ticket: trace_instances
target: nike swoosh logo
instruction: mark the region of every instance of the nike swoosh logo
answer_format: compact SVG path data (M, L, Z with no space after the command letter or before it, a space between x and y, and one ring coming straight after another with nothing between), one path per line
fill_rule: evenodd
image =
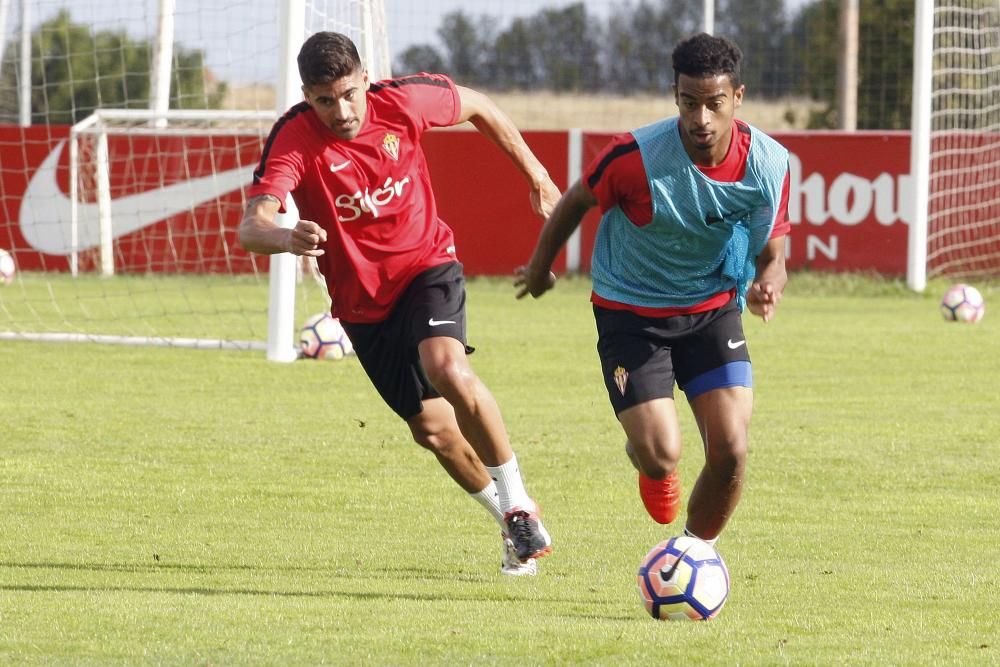
M746 343L745 339L734 343L731 339L727 339L727 344L729 348L734 350L742 346Z
M676 559L669 569L661 569L660 575L664 582L669 582L675 574L678 567L685 557L687 552L690 549L685 549Z
M456 323L455 321L445 320L436 320L433 318L428 319L428 325L432 327L439 326L445 324L452 324Z
M196 207L249 184L252 177L251 169L239 168L117 198L111 201L112 237L118 238L181 213L189 212ZM22 235L31 246L42 253L57 255L69 255L73 250L71 239L71 202L69 196L60 190L56 178L58 163L66 143L64 139L49 155L33 175L23 196L19 212L19 222ZM78 236L77 249L82 250L100 245L99 210L96 203L78 202Z
M330 172L337 172L345 168L351 164L351 160L348 160L338 165L331 164L329 168Z

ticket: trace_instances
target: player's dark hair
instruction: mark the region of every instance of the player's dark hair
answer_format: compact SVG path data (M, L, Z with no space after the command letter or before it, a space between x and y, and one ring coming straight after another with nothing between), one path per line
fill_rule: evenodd
M300 77L305 86L328 83L353 74L362 68L361 60L356 47L350 38L342 34L334 32L317 32L309 37L303 44L297 57L297 61Z
M738 46L732 41L723 37L713 36L706 33L699 33L679 42L671 54L676 84L681 74L696 78L703 78L727 74L734 88L738 88L741 84L740 68L743 54Z

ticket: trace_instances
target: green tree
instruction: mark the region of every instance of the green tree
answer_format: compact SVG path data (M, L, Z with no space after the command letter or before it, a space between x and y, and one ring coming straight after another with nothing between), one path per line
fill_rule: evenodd
M883 0L877 3L861 3L859 23L858 101L857 120L859 129L909 129L912 98L914 8L912 0ZM796 54L796 74L802 90L814 100L826 103L826 107L811 115L809 126L813 128L832 128L837 126L836 109L837 60L839 56L838 35L839 0L819 0L803 8L793 22L787 41L787 53Z
M862 3L859 30L860 47L858 105L858 128L863 129L909 129L911 122L913 62L913 41L915 26L914 3L901 0L885 0L879 3Z
M536 42L535 48L546 88L558 92L597 90L601 86L600 45L601 27L589 16L583 3L579 2L557 10L543 10L531 20L537 34L541 36Z
M682 0L660 0L656 2L642 0L636 5L626 4L610 18L607 34L607 81L611 89L626 94L639 92L666 93L672 91L673 77L671 53L678 40L699 30L701 23L701 4Z
M421 72L427 72L431 73L442 72L446 70L444 59L440 52L430 45L412 45L401 53L397 60L395 71L399 76Z
M788 93L791 85L790 72L787 66L789 59L785 52L786 19L783 0L722 0L718 7L715 33L731 38L740 46L744 54L742 69L742 79L750 95L761 97L777 97Z
M834 109L836 90L836 63L838 44L838 3L821 0L804 6L792 21L790 30L786 37L786 52L797 56L788 63L796 92L813 100L827 103L820 112L810 112L808 128L833 128L836 124Z
M489 61L492 48L491 19L483 17L477 22L463 11L459 10L444 16L442 24L438 30L438 34L444 46L446 54L446 73L453 77L457 82L468 85L478 85L488 82Z
M123 31L103 31L92 33L88 26L72 22L69 10L63 10L51 19L41 24L32 36L31 55L32 60L31 107L33 123L71 124L83 119L98 108L149 108L152 43L145 40L134 40ZM201 51L176 48L174 53L173 74L171 83L170 106L174 108L218 108L227 87L222 83L210 84L204 64L204 55ZM16 91L19 45L15 42L9 46L0 75L0 90ZM0 116L15 116L17 112L16 94L8 92L0 97Z
M527 90L541 87L542 76L535 45L538 36L531 19L515 18L509 28L499 34L494 45L493 56L490 64L491 86L501 90L514 89Z

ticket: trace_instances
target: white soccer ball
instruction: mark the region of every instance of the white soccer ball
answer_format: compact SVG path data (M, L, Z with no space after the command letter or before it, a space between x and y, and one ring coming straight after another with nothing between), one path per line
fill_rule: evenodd
M0 249L0 285L4 285L13 282L16 271L16 267L12 256L6 250Z
M985 311L985 303L981 294L976 288L966 284L956 284L949 288L942 299L940 309L945 320L972 323L978 322L983 318Z
M683 535L661 542L651 549L641 562L637 578L639 592L646 609L653 618L663 620L707 620L717 615L722 608L729 594L730 582L728 570L719 553L713 546L701 540Z
M300 349L304 357L314 359L341 359L353 353L353 346L339 320L324 312L316 314L307 319L300 331Z

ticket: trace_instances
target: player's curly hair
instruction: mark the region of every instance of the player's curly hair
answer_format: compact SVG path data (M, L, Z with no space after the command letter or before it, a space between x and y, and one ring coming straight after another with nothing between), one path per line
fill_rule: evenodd
M353 74L362 68L361 60L355 44L345 35L334 32L317 32L309 37L303 44L297 57L297 61L300 77L305 86L328 83Z
M728 75L734 88L738 88L741 84L740 68L743 54L739 47L732 41L723 37L713 36L706 33L699 33L679 42L671 54L676 84L681 74L697 78L724 75Z

